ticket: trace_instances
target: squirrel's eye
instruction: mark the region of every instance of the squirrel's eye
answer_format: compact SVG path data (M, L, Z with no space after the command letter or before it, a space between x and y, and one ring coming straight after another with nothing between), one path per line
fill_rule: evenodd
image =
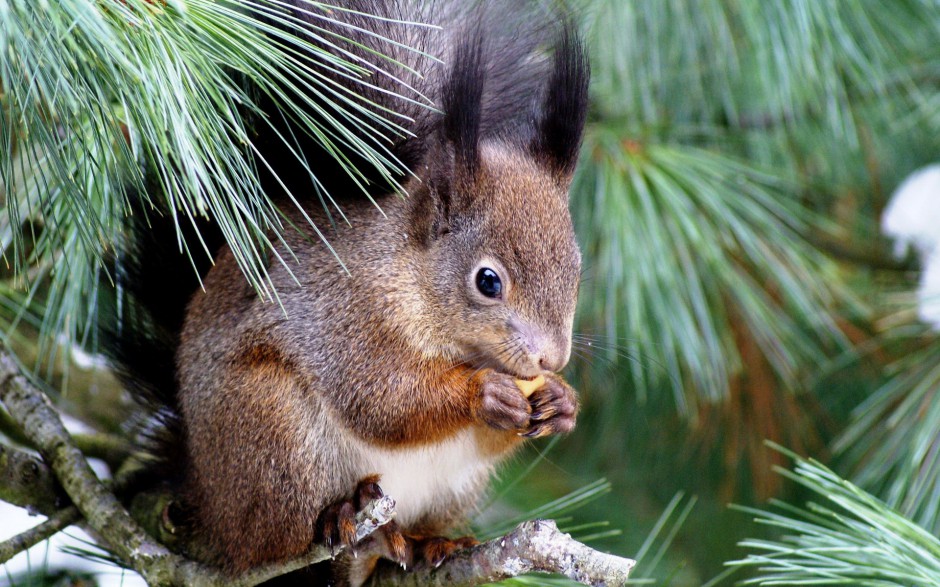
M479 270L476 276L476 284L479 291L485 296L491 298L500 298L502 291L502 282L498 275L492 269L484 267Z

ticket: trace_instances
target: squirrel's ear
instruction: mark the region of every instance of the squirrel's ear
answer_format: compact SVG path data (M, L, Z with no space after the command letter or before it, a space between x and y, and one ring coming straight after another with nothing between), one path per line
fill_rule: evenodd
M451 59L452 63L441 88L440 100L443 112L438 133L432 135L429 145L428 162L426 201L419 207L421 214L415 221L431 239L448 231L454 215L468 202L459 201L459 195L465 191L461 187L472 183L480 163L479 145L482 110L483 88L486 75L481 30L471 29L465 32L463 40L457 44Z
M479 146L483 93L486 75L486 66L484 62L483 39L482 30L472 29L465 32L464 39L456 45L455 51L451 58L451 67L442 89L441 100L444 113L442 124L443 137L453 150L455 168L454 172L471 180L479 166Z
M562 22L560 34L555 45L553 67L544 98L531 148L533 155L551 170L564 176L569 176L574 171L580 147L587 109L590 69L584 45L574 26L570 21Z

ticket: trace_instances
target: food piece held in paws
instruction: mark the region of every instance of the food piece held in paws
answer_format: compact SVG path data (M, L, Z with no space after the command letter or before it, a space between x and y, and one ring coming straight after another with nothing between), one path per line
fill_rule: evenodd
M545 385L546 381L544 375L539 375L532 380L516 379L515 382L516 385L526 398L530 397L535 391Z

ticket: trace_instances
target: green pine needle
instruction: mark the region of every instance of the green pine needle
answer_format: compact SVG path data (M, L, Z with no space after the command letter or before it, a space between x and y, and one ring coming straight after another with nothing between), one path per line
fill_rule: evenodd
M576 181L573 207L585 250L593 261L587 272L588 283L603 293L583 299L581 316L604 317L599 325L611 340L624 339L627 355L641 357L633 371L638 391L665 379L672 383L677 403L684 412L694 412L694 403L687 398L689 388L711 401L725 396L730 375L741 367L731 328L740 323L754 336L782 380L796 387L806 366L824 355L827 343L844 343L830 313L838 297L832 285L833 267L804 239L813 221L811 215L797 204L784 181L722 155L695 147L624 144L622 128L611 126L591 130L586 138L586 157Z
M742 583L748 585L851 585L863 587L932 587L940 584L940 540L881 501L840 477L820 463L788 454L797 462L793 471L781 471L785 476L813 492L822 501L808 503L803 509L778 503L778 512L763 511L747 508L741 510L755 515L758 522L781 529L786 535L778 540L746 540L740 544L751 552L744 558L727 564L748 567L756 570L756 576Z
M934 533L940 534L940 415L940 340L924 326L905 323L888 331L884 336L884 344L906 342L919 345L887 368L892 376L863 403L854 410L852 423L836 442L835 450L846 455L857 468L852 480L884 498L887 503Z
M403 133L391 112L376 114L368 103L324 77L321 67L359 80L388 59L375 53L376 65L352 61L317 48L315 41L331 38L286 16L284 3L276 0L232 1L63 0L55 2L0 0L0 107L0 191L5 195L0 223L0 243L16 288L28 293L32 311L42 314L41 338L48 351L61 333L74 342L96 322L95 300L107 259L123 246L129 194L164 202L178 227L204 215L219 225L249 283L265 298L278 299L267 277L266 257L287 227L270 194L262 193L248 148L251 142L244 115L258 112L241 79L246 79L279 106L281 113L334 154L353 182L364 188L364 168L354 168L339 152L356 153L388 182L406 171L383 146L388 136ZM326 19L332 5L311 1L306 8ZM403 99L427 103L423 98L402 85ZM281 29L258 19L259 13L281 22ZM354 126L375 140L363 139L351 132ZM184 250L189 257L205 255L210 251ZM147 169L152 183L145 184L142 169Z

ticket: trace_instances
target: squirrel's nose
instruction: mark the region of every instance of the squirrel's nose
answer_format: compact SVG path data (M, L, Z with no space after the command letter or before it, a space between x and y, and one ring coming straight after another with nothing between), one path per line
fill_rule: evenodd
M542 370L552 372L557 372L562 370L568 362L570 355L570 338L566 336L550 336L542 334L534 336L529 346L533 363L537 361L538 367Z
M511 320L510 327L524 342L526 352L527 350L529 368L542 371L557 372L564 368L569 360L571 348L571 339L569 334L550 334L543 329L531 323L520 320Z
M539 358L539 367L545 371L556 372L561 371L566 365L570 356L570 344L561 344L554 342L547 345L543 348Z

